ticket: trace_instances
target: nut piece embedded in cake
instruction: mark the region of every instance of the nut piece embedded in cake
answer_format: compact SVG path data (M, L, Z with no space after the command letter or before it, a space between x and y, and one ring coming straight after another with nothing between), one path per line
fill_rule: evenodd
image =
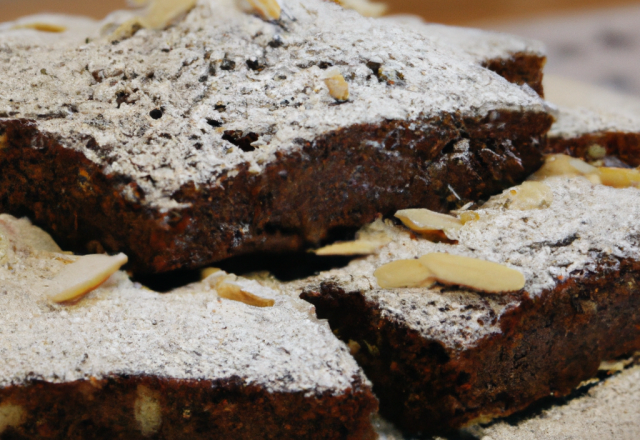
M80 257L77 261L66 266L56 275L49 286L46 290L47 296L56 303L60 303L78 300L101 285L112 275L122 267L128 260L127 256L122 253L114 256L100 255L89 255Z
M329 90L331 96L338 101L347 101L349 98L349 87L343 76L337 68L332 68L325 74L324 81Z
M24 422L26 414L24 408L20 406L9 403L4 403L0 405L0 436L8 427L14 427L18 426Z
M374 273L379 286L384 289L413 287L431 287L435 282L433 273L418 260L397 260L379 267Z
M437 281L446 284L458 285L489 293L497 293L521 290L525 284L524 275L520 272L503 265L483 260L444 253L430 253L419 258L418 261L426 267Z
M506 209L517 210L523 210L544 209L550 207L553 201L553 194L550 187L544 183L533 181L524 182L520 185L506 190L501 194L490 198L490 200L482 207L502 207Z
M399 219L409 228L414 231L422 233L426 232L456 230L461 228L463 224L459 219L449 215L439 213L425 209L407 209L396 212L395 217Z

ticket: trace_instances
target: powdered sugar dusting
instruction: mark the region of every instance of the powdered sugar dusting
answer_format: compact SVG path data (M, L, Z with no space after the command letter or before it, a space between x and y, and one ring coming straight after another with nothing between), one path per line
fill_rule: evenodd
M420 288L384 290L378 287L373 273L376 268L394 260L415 258L431 252L445 252L478 258L503 264L521 271L526 277L525 290L535 297L556 286L559 280L591 272L597 272L599 260L604 256L619 258L636 258L640 253L640 225L637 221L640 211L640 191L634 188L618 189L592 184L584 178L554 178L546 181L553 193L553 202L549 208L532 210L509 210L496 206L478 210L479 220L466 223L459 231L449 233L450 238L458 240L458 244L434 243L424 239L415 239L402 227L391 227L388 232L394 237L393 242L382 249L379 254L355 261L346 268L332 271L296 285L300 289L317 289L320 283L326 281L336 282L345 292L362 292L368 300L378 305L384 316L399 321L429 337L434 338L453 348L469 345L490 334L500 332L498 317L518 303L501 296L461 291L447 291L442 293L432 289Z
M591 85L555 76L545 75L544 83L546 98L558 106L557 120L549 132L549 136L570 139L590 134L605 133L640 133L640 100Z
M397 24L407 29L411 29L430 39L436 44L447 46L459 56L466 55L473 61L479 64L496 59L506 59L517 53L525 53L541 57L546 55L544 46L541 42L513 35L470 28L451 26L424 22L420 17L411 15L397 15L382 18L382 20Z
M56 383L118 375L149 375L164 378L209 380L239 378L248 384L260 385L273 392L341 393L352 387L355 377L366 381L345 346L334 337L326 322L317 320L310 305L274 289L249 280L242 281L243 287L260 296L277 300L274 307L259 308L220 298L204 281L166 294L158 294L131 282L121 271L75 306L54 305L44 298L42 286L75 257L35 249L27 245L16 234L15 219L0 215L0 360L0 387L21 384L32 378Z
M132 177L145 193L145 202L159 208L177 207L171 197L180 186L187 183L215 185L223 175L246 163L256 174L279 153L299 149L298 139L312 140L322 133L359 123L378 123L386 119L413 120L446 112L478 117L495 109L542 112L547 107L533 91L512 84L470 60L466 54L456 55L440 41L450 37L426 36L388 22L370 19L323 0L282 0L282 21L273 24L239 10L232 0L202 0L185 19L163 31L141 30L131 38L112 44L107 37L74 47L0 42L0 71L4 79L0 88L0 116L36 119L38 128L60 138L62 145L78 150L107 171ZM323 82L324 68L333 64L347 80L351 97L348 103L337 106ZM245 151L223 138L225 130L258 135L254 151ZM392 85L378 79L367 63L378 63L391 74L403 79ZM124 20L121 14L102 24L108 28L110 22ZM89 145L86 135L93 137L98 146Z

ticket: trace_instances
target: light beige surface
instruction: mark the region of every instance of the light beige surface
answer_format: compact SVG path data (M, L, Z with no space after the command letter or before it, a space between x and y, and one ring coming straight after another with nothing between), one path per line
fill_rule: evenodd
M502 422L485 429L480 439L485 440L637 440L640 436L640 366L636 366L591 388L585 395L562 405L543 411L538 415L515 426Z

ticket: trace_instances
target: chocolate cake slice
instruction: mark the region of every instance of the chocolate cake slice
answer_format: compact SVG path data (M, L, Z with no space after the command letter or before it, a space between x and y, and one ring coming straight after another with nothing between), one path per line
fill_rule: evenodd
M93 34L75 46L25 42L1 33L0 138L0 210L30 217L68 248L86 252L126 252L133 270L147 273L197 267L231 256L260 251L298 250L326 239L335 231L360 227L380 214L389 215L401 208L424 206L442 212L499 192L523 179L541 164L544 136L552 121L546 105L530 88L514 85L487 69L471 63L465 53L456 54L437 40L390 23L366 18L330 2L315 0L282 0L280 18L272 19L239 9L235 2L200 0L185 16L158 30L144 28L141 21L120 13L103 23L106 35L97 39Z
M550 130L547 146L547 153L563 153L582 158L591 162L606 161L618 166L640 166L640 100L580 82L550 75L544 80L550 92L548 99L559 106L556 121Z
M446 230L445 242L435 243L397 226L385 226L391 241L374 255L294 285L304 298L315 305L319 317L328 319L336 335L348 343L369 378L380 401L381 414L408 432L440 432L509 415L544 397L565 395L582 381L595 375L602 360L612 359L640 348L639 234L640 192L635 188L618 189L590 183L586 178L557 177L508 190L476 211L463 211L459 227ZM432 253L446 254L470 257L507 266L487 267L485 272L469 268L467 263L448 265L454 276L453 283L431 287L381 288L374 272L395 260L411 260L396 273L409 279L416 273L417 258ZM504 271L511 273L524 275L524 289L490 293L458 286L455 279L473 272L488 286L505 281Z
M544 45L540 42L513 35L470 28L443 25L434 23L426 23L420 17L409 15L399 15L382 18L383 20L395 23L405 28L413 30L426 37L430 37L432 41L450 49L458 55L464 54L473 62L497 73L509 81L520 85L527 84L543 97L543 69L546 63L546 57Z
M61 253L52 239L26 221L0 214L0 439L83 439L270 438L375 439L369 418L378 405L368 382L342 342L335 338L326 323L316 319L312 306L255 281L243 279L234 281L241 289L264 300L261 308L222 298L222 285L209 279L162 295L131 282L124 272L116 272L106 283L75 304L56 304L46 293L46 288L66 268L78 263L77 257Z

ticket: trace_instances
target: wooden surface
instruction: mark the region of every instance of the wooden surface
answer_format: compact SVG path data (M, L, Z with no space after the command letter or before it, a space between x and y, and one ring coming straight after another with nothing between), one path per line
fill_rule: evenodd
M490 20L499 20L524 17L585 8L608 7L617 5L640 4L640 0L387 0L391 13L413 13L423 15L428 21L461 24ZM111 11L126 6L126 0L0 0L0 21L6 21L14 19L20 16L43 11L73 13L101 18Z

